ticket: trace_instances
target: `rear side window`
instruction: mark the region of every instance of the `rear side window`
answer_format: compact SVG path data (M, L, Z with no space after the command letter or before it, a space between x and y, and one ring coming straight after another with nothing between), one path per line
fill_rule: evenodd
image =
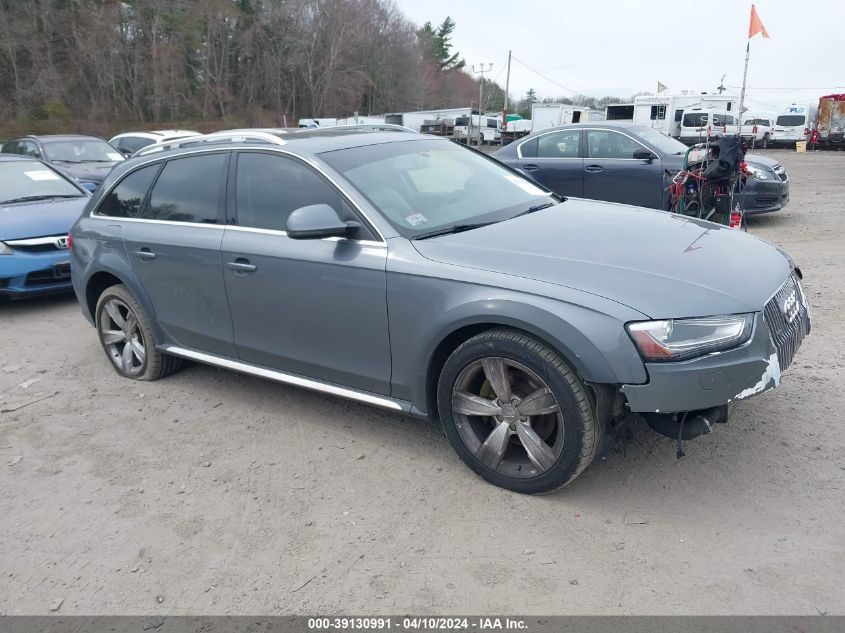
M113 217L124 217L131 218L140 216L143 202L147 192L161 164L155 164L136 170L124 178L105 198L97 210L97 214Z
M580 135L580 130L576 129L550 133L538 137L538 157L545 158L571 158L578 157L578 147Z
M238 155L236 197L238 226L284 231L289 214L298 208L316 204L327 204L342 214L340 194L326 181L309 167L295 160L275 155L245 152Z
M804 115L782 115L777 117L776 122L777 125L789 127L792 126L799 126L804 125L806 119Z
M227 160L227 154L219 153L171 160L166 163L150 194L150 203L144 217L157 220L213 224L218 223L218 213L221 185L225 176L224 170Z

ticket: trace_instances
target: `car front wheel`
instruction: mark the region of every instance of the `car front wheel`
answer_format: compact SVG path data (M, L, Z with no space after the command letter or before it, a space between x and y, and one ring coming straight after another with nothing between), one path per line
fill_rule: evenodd
M523 333L511 330L497 329L477 335L457 348L445 363L438 384L438 410L445 433L457 453L470 468L490 482L513 491L530 494L549 492L567 484L577 477L592 461L600 440L601 430L586 388L570 366L550 347Z
M108 288L99 296L95 312L97 332L102 346L113 366L120 375L127 378L146 381L155 380L177 371L181 364L181 359L163 354L155 348L156 340L149 319L138 301L122 283Z

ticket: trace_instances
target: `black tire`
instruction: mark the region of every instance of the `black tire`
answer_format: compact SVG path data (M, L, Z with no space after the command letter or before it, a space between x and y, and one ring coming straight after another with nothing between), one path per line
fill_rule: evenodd
M763 149L768 149L770 140L768 132L763 136L761 147Z
M571 367L552 348L521 332L507 329L496 329L481 333L462 344L448 358L439 377L437 395L439 417L449 441L462 460L474 471L495 485L520 493L535 494L550 492L568 484L587 468L594 458L600 444L603 429L598 421L587 389ZM478 456L503 423L511 428L519 424L513 417L472 415L453 410L459 404L464 376L481 362L502 362L513 390L514 401L519 400L517 380L526 368L525 379L531 381L531 374L549 389L557 406L556 413L547 413L518 418L541 435L545 419L546 428L551 428L547 422L549 415L554 418L556 427L543 438L548 453L548 466L543 469L529 454L521 435L512 431L504 442L504 451L496 452L500 461L494 468L484 463ZM479 396L481 400L493 394L500 403L484 365L480 376L475 377L476 384L482 380ZM472 439L474 433L480 446L472 449L465 438ZM490 432L486 442L480 443L489 426ZM523 415L516 404L517 416ZM486 385L487 395L480 396ZM527 392L521 395L528 403ZM529 392L537 387L527 386Z
M95 319L98 337L106 355L116 372L123 377L143 381L157 380L178 371L182 364L182 359L164 354L156 349L157 341L148 317L140 304L131 292L121 283L105 289L98 299L95 311ZM124 335L124 340L115 340L119 332ZM118 311L119 319L113 316L114 309ZM127 355L129 359L127 363L122 361ZM137 328L129 317L134 317ZM123 318L123 327L117 322ZM143 354L139 356L138 349L142 350ZM127 337L125 330L130 333Z

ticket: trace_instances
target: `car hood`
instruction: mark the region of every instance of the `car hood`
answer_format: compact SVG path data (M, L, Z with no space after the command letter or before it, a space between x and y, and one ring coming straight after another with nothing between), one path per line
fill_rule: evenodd
M77 198L61 199L4 205L0 205L0 241L67 234L71 226L80 215L88 199L88 195Z
M570 199L562 204L518 218L461 233L412 242L421 255L431 260L546 282L594 294L621 303L653 318L688 317L759 311L789 275L791 266L786 256L773 246L746 233L709 222L637 207L578 199Z
M753 154L746 154L745 161L750 164L762 166L772 169L780 163L773 159L766 156L759 155Z
M745 161L751 165L764 167L771 170L779 163L777 161L765 156L753 154L746 154ZM664 168L679 171L683 168L683 163L684 159L683 155L664 155L661 160Z
M109 174L116 163L121 161L117 161L109 163L53 163L54 166L73 178L100 183Z

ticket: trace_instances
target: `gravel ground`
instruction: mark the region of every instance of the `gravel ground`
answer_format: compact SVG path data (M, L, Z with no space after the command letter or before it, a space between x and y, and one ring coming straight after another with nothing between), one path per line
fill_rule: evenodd
M738 405L729 424L687 445L687 457L676 461L673 441L655 435L638 419L632 422L633 438L596 463L571 486L548 496L524 497L485 484L460 463L436 425L197 364L155 384L122 380L114 373L72 297L50 298L0 306L0 614L128 614L427 613L618 614L845 614L845 430L845 339L841 322L845 301L845 153L769 151L784 163L792 178L792 202L784 212L751 219L749 231L788 250L803 269L814 318L813 329L780 388ZM742 274L713 262L714 274Z

